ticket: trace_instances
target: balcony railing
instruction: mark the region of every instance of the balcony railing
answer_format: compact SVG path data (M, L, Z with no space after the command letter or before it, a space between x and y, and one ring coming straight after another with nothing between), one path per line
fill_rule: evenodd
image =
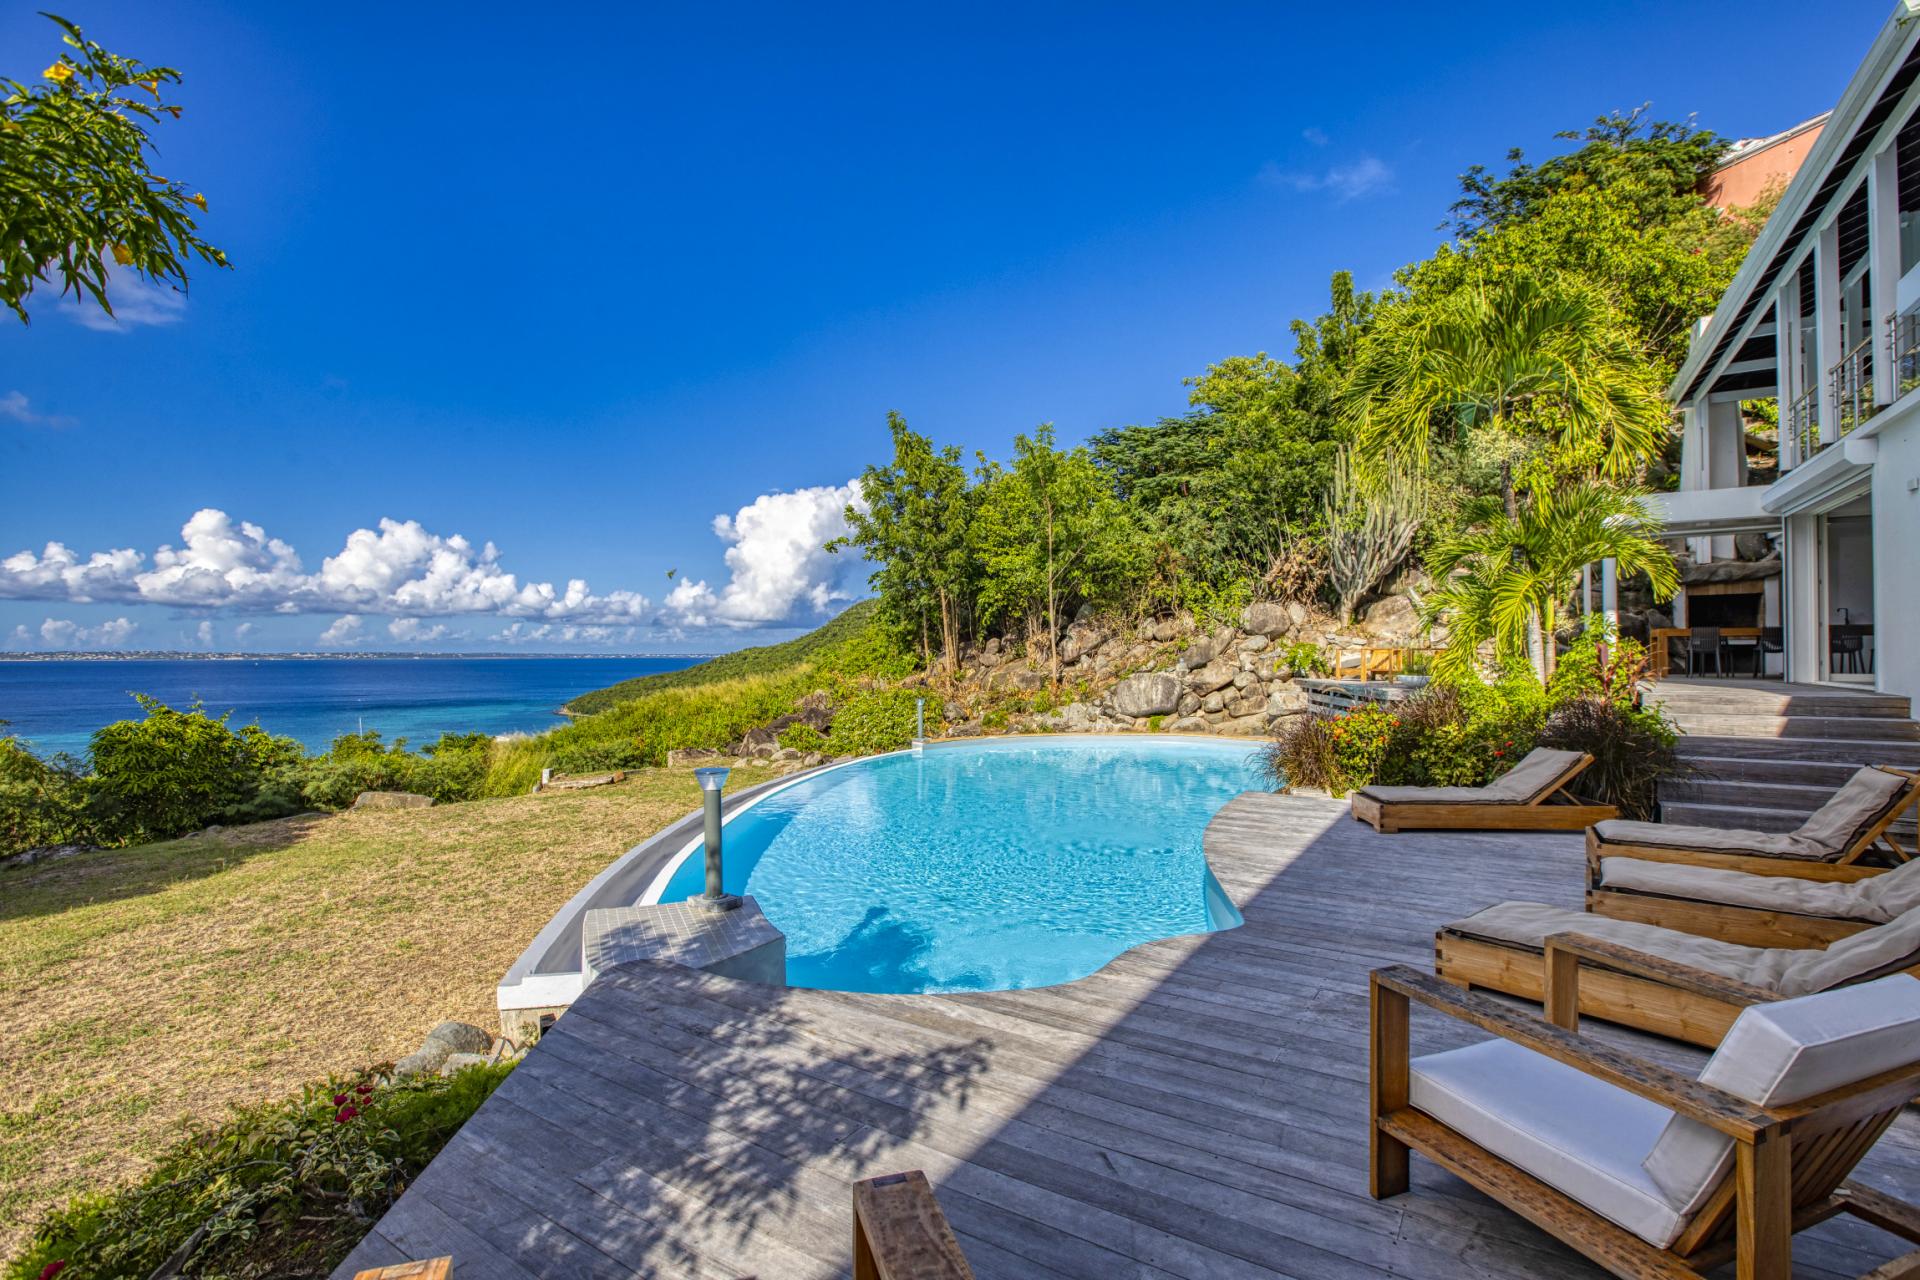
M1819 428L1817 412L1817 390L1810 389L1784 407L1780 428L1781 439L1794 442L1794 457L1803 461L1819 450Z
M1920 304L1893 317L1890 326L1890 353L1894 382L1894 399L1897 400L1920 385Z
M1833 388L1836 429L1827 433L1822 445L1843 437L1875 414L1879 407L1875 402L1873 380L1873 344L1870 339L1860 342L1829 370Z

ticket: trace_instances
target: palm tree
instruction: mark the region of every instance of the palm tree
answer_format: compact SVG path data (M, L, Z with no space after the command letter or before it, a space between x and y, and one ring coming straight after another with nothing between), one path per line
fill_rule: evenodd
M1345 406L1361 456L1373 463L1424 469L1434 438L1456 439L1471 428L1485 426L1551 443L1582 470L1595 464L1607 478L1622 479L1658 455L1670 415L1650 364L1602 291L1576 276L1514 276L1465 286L1439 298L1403 297L1382 311L1361 346L1345 394ZM1509 517L1518 514L1510 466L1503 466L1503 501Z
M1429 557L1429 567L1441 585L1421 601L1428 623L1447 614L1450 628L1448 643L1435 665L1437 675L1458 676L1472 672L1479 645L1490 640L1502 660L1526 656L1543 682L1553 671L1552 639L1560 606L1571 597L1583 565L1614 558L1623 573L1646 572L1659 599L1669 598L1678 586L1678 571L1672 556L1660 542L1661 525L1638 497L1598 482L1576 482L1538 496L1517 513L1483 509L1479 524L1442 542Z

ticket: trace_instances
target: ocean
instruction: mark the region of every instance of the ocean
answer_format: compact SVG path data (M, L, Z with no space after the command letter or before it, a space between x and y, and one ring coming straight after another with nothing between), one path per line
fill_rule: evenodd
M230 712L232 726L256 723L271 733L296 738L310 749L321 750L338 734L376 729L388 740L404 736L416 747L437 739L443 732L536 733L563 723L556 710L571 697L633 677L684 668L700 658L508 657L260 658L0 661L0 721L38 753L84 752L91 734L106 723L142 715L131 693L147 693L178 709L199 698L210 715Z

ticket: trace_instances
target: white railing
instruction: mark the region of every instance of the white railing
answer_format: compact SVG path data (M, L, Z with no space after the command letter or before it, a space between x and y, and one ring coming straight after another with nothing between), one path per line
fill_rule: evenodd
M1829 370L1833 388L1834 429L1823 434L1821 448L1850 433L1853 429L1873 416L1880 408L1875 402L1873 383L1873 343L1868 339L1859 343Z

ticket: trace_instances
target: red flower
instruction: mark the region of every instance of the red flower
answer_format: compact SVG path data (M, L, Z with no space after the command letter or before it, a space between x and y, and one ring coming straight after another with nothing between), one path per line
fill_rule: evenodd
M1494 749L1493 754L1496 758L1504 756L1504 751L1499 749Z
M360 1114L359 1110L350 1104L341 1108L335 1117L336 1123L345 1123L354 1119Z
M344 1093L337 1093L332 1096L332 1103L337 1107L344 1106L348 1100L348 1095Z
M46 1265L39 1274L38 1280L51 1280L68 1266L67 1260L57 1260Z
M360 1094L363 1098L372 1093L374 1089L373 1085L369 1083L362 1083L356 1086L356 1092Z

